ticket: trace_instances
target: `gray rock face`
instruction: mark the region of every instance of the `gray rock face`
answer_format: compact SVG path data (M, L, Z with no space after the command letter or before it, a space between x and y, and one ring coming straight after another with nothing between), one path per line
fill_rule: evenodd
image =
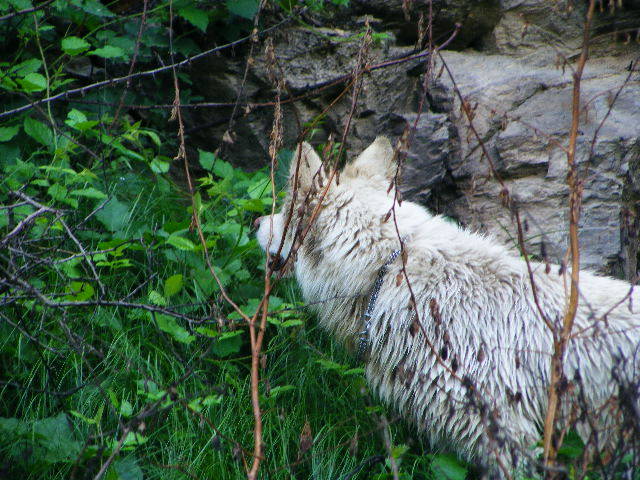
M352 1L350 15L342 11L328 19L315 20L333 28L292 26L273 38L279 67L284 75L289 94L302 98L285 106L285 143L291 146L306 127L315 143L325 142L330 134L339 142L346 124L351 128L345 140L348 152L358 152L380 133L398 139L408 127L415 126L404 164L404 195L477 230L483 231L517 247L512 211L504 208L501 193L505 187L522 217L528 252L560 264L567 255L568 199L566 150L571 119L573 70L580 51L584 5L575 3L570 11L564 4L539 0L507 0L480 2L469 0L434 0L434 38L441 41L449 36L455 23L462 24L457 42L432 63L425 100L420 108L426 57L373 70L365 75L352 116L352 92L343 93L347 82L344 76L352 72L361 53L361 35L365 16L380 34L366 54L369 67L412 54L416 46L405 46L417 38L417 16L427 10L421 3L398 0ZM640 54L640 44L634 38L640 26L640 2L633 0L614 12L596 13L592 54L583 75L581 120L576 155L583 187L580 228L582 266L634 280L638 267L640 207L640 64L629 72L630 65ZM240 112L234 125L235 143L227 148L228 159L253 168L265 162L273 109L256 108ZM201 91L211 102L235 97L228 85L239 85L245 59L228 59L225 68L203 69ZM250 102L273 101L273 90L265 57L261 51L251 64L243 98ZM456 89L473 110L473 129L463 114ZM224 121L200 132L219 138L228 125ZM493 162L496 177L480 147L474 129L482 140ZM202 112L193 122L204 124ZM230 111L217 111L222 120ZM625 29L615 34L618 24ZM449 77L445 63L456 83Z
M571 119L572 83L570 71L530 65L521 59L510 56L448 52L442 56L455 75L456 82L464 98L473 104L478 103L473 124L491 154L497 173L512 196L526 223L527 250L557 263L562 262L567 250L568 199L566 150ZM576 157L584 187L580 231L582 266L631 277L636 265L623 250L622 232L626 215L638 215L638 205L626 192L639 173L633 165L640 153L640 82L636 79L628 81L629 73L625 69L630 60L624 57L601 57L592 60L583 76L582 95L585 106L582 110ZM493 176L467 120L456 107L451 118L460 133L460 154L450 164L455 183L465 194L451 205L453 215L471 227L490 232L504 241L517 244L511 214L502 206L499 194L503 187ZM443 76L442 81L452 90L451 80Z

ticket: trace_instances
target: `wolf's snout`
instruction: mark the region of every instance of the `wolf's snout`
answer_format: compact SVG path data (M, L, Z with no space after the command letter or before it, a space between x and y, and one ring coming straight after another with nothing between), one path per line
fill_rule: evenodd
M255 230L259 229L261 222L267 217L265 216L260 216L254 221L253 226Z

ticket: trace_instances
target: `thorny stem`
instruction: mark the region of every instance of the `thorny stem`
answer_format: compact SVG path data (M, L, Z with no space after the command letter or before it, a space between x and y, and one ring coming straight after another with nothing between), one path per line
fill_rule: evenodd
M562 392L558 388L564 375L563 370L564 357L568 341L570 337L578 307L579 295L579 286L580 258L578 232L578 227L582 194L582 185L578 176L575 155L580 117L580 90L582 76L588 57L591 24L595 7L595 0L590 0L584 25L582 49L575 72L573 73L572 118L567 155L567 162L569 170L567 180L570 191L569 200L569 234L571 265L571 278L570 295L563 320L562 329L559 336L556 328L554 330L554 351L551 363L550 380L547 411L544 427L544 456L545 466L553 466L557 453L557 446L553 442L557 413Z

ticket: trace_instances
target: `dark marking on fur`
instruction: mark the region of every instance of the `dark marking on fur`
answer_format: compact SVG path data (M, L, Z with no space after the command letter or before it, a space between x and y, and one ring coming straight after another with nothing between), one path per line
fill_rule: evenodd
M446 360L448 357L448 349L447 345L445 345L441 348L440 353L440 357L443 359L441 360Z
M353 245L348 251L345 256L349 256L354 250L355 249L359 247L361 241L357 240L356 241Z
M323 260L324 256L320 247L320 242L318 237L313 228L309 232L302 246L304 253L308 256L312 266L317 268Z
M485 353L483 347L480 347L480 348L477 353L476 358L478 363L482 363L485 358Z
M435 298L432 298L429 303L430 312L432 317L436 324L436 325L440 325L442 323L442 319L439 311L439 307L437 302Z
M416 319L414 318L409 328L410 334L413 338L414 337L418 334L419 330L419 325Z
M451 368L454 373L456 373L459 367L457 356L454 356L451 363Z

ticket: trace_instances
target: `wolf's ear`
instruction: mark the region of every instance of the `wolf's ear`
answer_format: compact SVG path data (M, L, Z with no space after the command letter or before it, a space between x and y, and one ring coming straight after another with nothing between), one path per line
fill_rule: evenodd
M345 167L343 174L352 177L358 177L360 176L372 178L375 176L380 176L386 181L394 177L396 170L396 166L394 160L394 150L392 145L388 138L383 136L379 136L354 160Z
M322 165L322 161L311 145L304 141L295 148L291 162L289 177L291 188L297 187L303 190L308 190L312 186L314 177L323 176Z

